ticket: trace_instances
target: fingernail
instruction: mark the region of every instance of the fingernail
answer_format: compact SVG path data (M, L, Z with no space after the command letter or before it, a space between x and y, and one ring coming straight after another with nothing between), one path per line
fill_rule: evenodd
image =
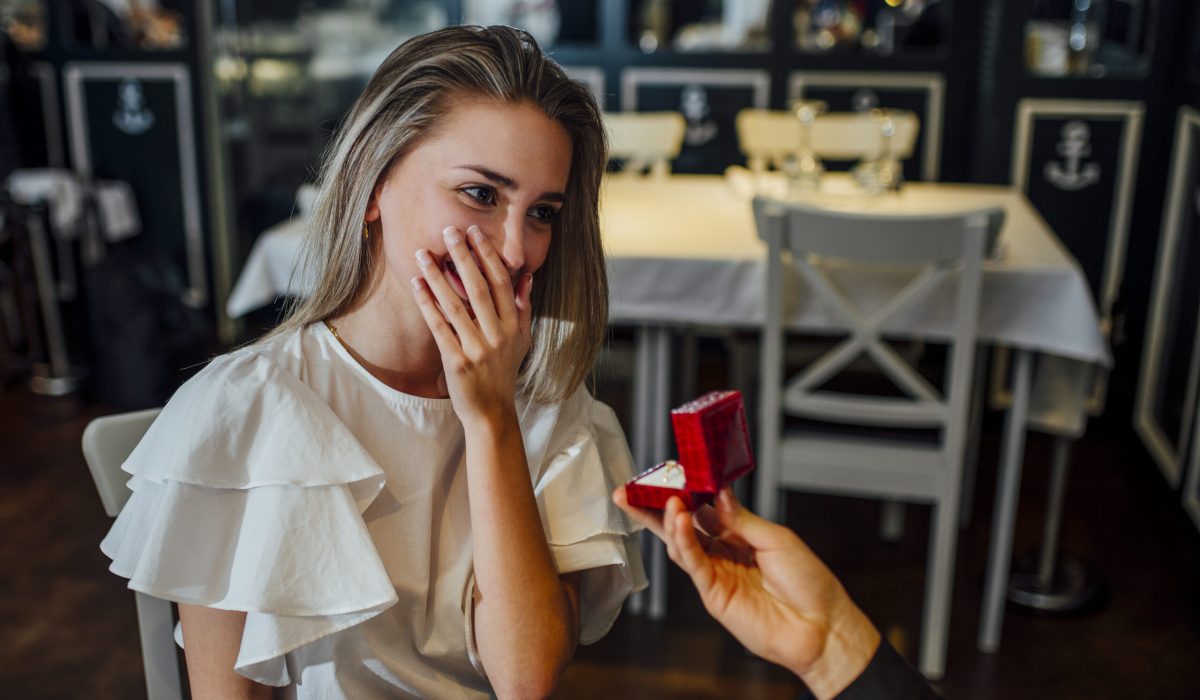
M481 229L476 225L471 225L467 230L468 232L476 242L482 242L485 238L485 237Z
M457 245L463 241L462 235L453 227L448 227L443 230L443 237L447 244L451 246Z
M417 277L412 277L410 282L414 289L420 291L423 287L421 278Z
M415 254L416 259L420 266L426 267L432 264L432 257L428 251L424 249L418 249Z

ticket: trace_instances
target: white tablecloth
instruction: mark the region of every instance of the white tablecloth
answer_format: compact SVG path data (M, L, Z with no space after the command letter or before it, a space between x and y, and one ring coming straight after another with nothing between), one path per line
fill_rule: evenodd
M747 192L718 176L676 176L664 181L634 181L611 178L606 182L602 200L602 226L611 267L611 316L614 321L651 323L674 322L751 328L761 324L765 244L758 238ZM952 212L1000 205L1006 213L996 252L985 264L979 330L981 340L1106 366L1112 362L1084 274L1025 197L1009 187L910 182L900 193L871 196L856 194L845 178L830 178L826 191L807 197L828 207L871 211ZM929 338L952 336L953 284L949 282L918 307L889 321L884 330ZM911 274L845 269L830 274L853 301L870 310L911 278ZM835 310L810 295L798 294L790 315L792 328L818 332L843 325Z

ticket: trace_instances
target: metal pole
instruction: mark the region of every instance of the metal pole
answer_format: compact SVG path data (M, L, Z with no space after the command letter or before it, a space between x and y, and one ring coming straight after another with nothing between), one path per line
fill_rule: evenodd
M66 378L69 374L69 363L56 290L45 229L40 212L34 211L28 219L27 224L32 258L47 345L49 364L54 378Z
M1056 437L1054 444L1054 451L1048 496L1048 501L1043 532L1038 571L1039 586L1044 589L1049 589L1053 583L1059 546L1059 539L1066 480L1069 464L1070 441L1063 437Z

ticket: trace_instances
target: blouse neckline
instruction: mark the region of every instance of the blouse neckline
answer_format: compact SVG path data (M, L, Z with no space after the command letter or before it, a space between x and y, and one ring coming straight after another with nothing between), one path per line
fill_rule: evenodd
M388 385L376 377L364 367L349 352L338 337L336 337L326 323L318 321L309 326L310 332L314 333L322 344L331 348L333 353L346 363L377 391L389 399L406 405L439 410L453 409L451 398L434 398L417 396L400 391Z

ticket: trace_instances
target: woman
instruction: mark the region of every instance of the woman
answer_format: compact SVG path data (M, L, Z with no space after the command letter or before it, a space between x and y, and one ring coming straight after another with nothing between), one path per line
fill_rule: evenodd
M135 493L102 546L132 588L177 602L194 697L260 696L281 685L289 697L423 697L542 696L550 692L579 641L590 642L605 634L626 595L644 583L630 524L606 496L630 475L630 458L615 417L581 388L605 331L607 294L596 203L606 155L599 110L585 89L566 78L523 31L459 26L415 38L395 50L374 74L326 156L306 257L317 287L267 339L216 359L176 394L126 464Z

